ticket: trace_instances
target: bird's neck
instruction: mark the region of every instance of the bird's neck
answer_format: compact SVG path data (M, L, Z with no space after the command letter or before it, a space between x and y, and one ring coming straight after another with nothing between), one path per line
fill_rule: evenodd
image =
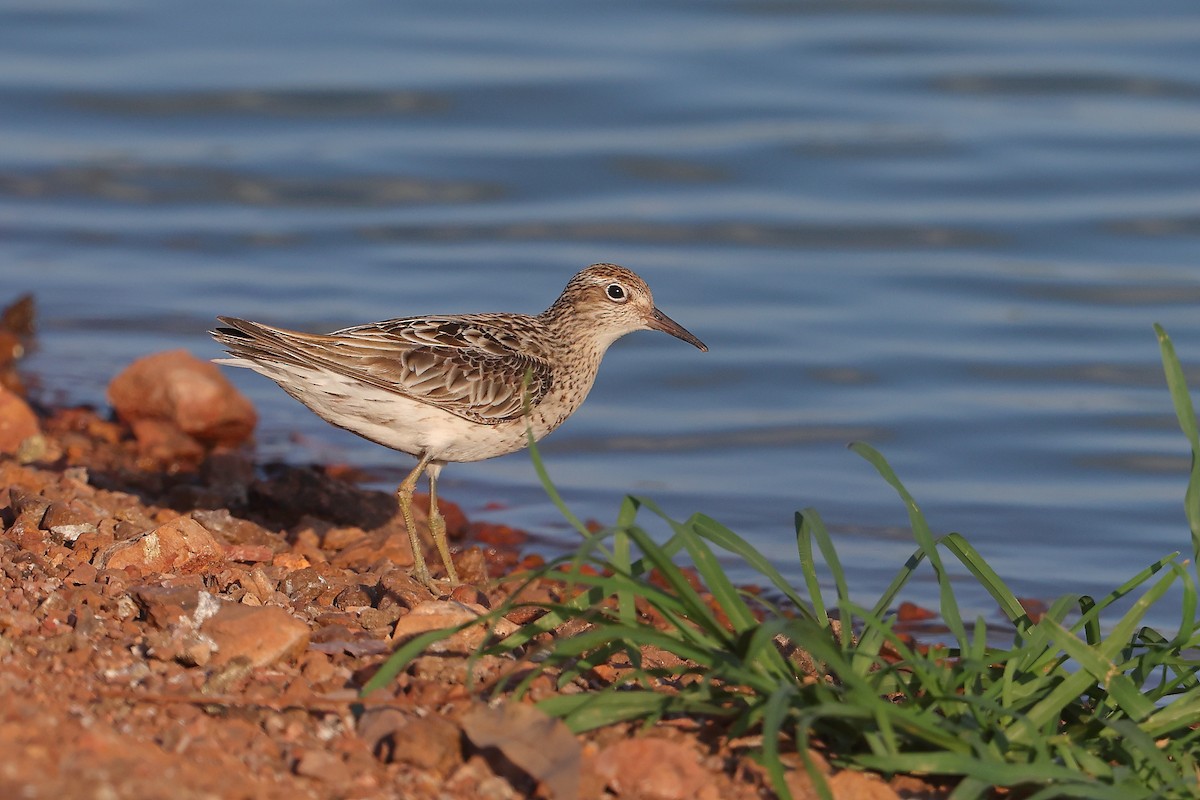
M607 336L605 330L593 321L583 316L568 303L557 302L539 316L540 320L554 339L558 348L565 354L570 354L579 359L594 363L598 366L608 348L620 335Z

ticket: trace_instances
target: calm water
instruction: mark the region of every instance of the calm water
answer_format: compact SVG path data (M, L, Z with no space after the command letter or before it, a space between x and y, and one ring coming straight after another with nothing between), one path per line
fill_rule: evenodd
M615 345L585 408L545 444L557 483L580 514L610 522L623 493L648 493L678 516L703 509L746 534L795 576L793 510L815 505L835 529L860 599L871 600L913 548L900 502L844 443L865 438L886 454L939 530L961 530L1024 595L1105 591L1162 554L1189 546L1181 508L1187 455L1162 380L1152 322L1165 324L1186 363L1200 365L1200 5L1179 2L877 2L355 3L209 2L0 1L0 300L32 289L42 308L42 349L30 363L51 398L101 404L107 378L136 356L173 347L216 356L204 331L218 312L317 330L420 312L542 310L576 269L597 260L624 262L648 277L660 306L710 344L706 355L666 336L640 333ZM391 481L412 461L326 426L267 381L249 373L231 375L261 408L263 457L352 461ZM444 492L473 515L531 528L549 549L571 541L523 455L447 469ZM992 604L975 592L971 611L993 616ZM929 582L908 596L932 601Z

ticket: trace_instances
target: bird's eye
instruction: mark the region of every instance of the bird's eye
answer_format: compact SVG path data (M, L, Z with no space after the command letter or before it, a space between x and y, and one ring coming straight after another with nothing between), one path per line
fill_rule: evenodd
M606 292L608 297L612 300L618 302L625 302L628 298L625 289L620 284L612 283L607 288Z

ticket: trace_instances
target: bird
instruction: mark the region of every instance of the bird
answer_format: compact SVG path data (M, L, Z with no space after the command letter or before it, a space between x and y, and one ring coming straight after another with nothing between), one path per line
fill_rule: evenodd
M322 335L289 330L233 317L217 316L221 324L209 333L230 355L214 362L259 372L326 421L383 446L415 456L417 464L398 486L396 496L413 551L413 577L431 589L434 584L413 522L413 494L423 473L428 477L429 493L428 527L450 583L459 583L437 502L437 482L444 464L479 461L515 452L555 430L581 406L591 389L606 351L619 338L639 330L663 331L707 353L707 345L656 307L647 282L627 267L597 262L575 274L555 301L542 314L494 313L412 316L353 326Z

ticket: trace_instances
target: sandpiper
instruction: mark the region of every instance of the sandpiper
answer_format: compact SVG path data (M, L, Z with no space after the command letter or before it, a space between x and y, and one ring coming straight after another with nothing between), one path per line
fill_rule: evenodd
M422 473L429 474L429 528L450 582L458 581L445 536L445 523L437 508L436 482L444 463L482 460L518 451L527 445L528 430L538 440L558 427L587 397L607 348L620 337L637 330L660 330L707 351L699 339L656 308L648 285L631 269L601 262L576 273L555 302L539 316L505 313L409 317L355 326L324 335L296 332L231 317L217 317L225 325L210 332L232 357L216 363L248 368L263 374L325 420L382 445L415 456L419 462L398 487L397 497L412 547L415 578L431 586L431 578L414 525L411 498Z

